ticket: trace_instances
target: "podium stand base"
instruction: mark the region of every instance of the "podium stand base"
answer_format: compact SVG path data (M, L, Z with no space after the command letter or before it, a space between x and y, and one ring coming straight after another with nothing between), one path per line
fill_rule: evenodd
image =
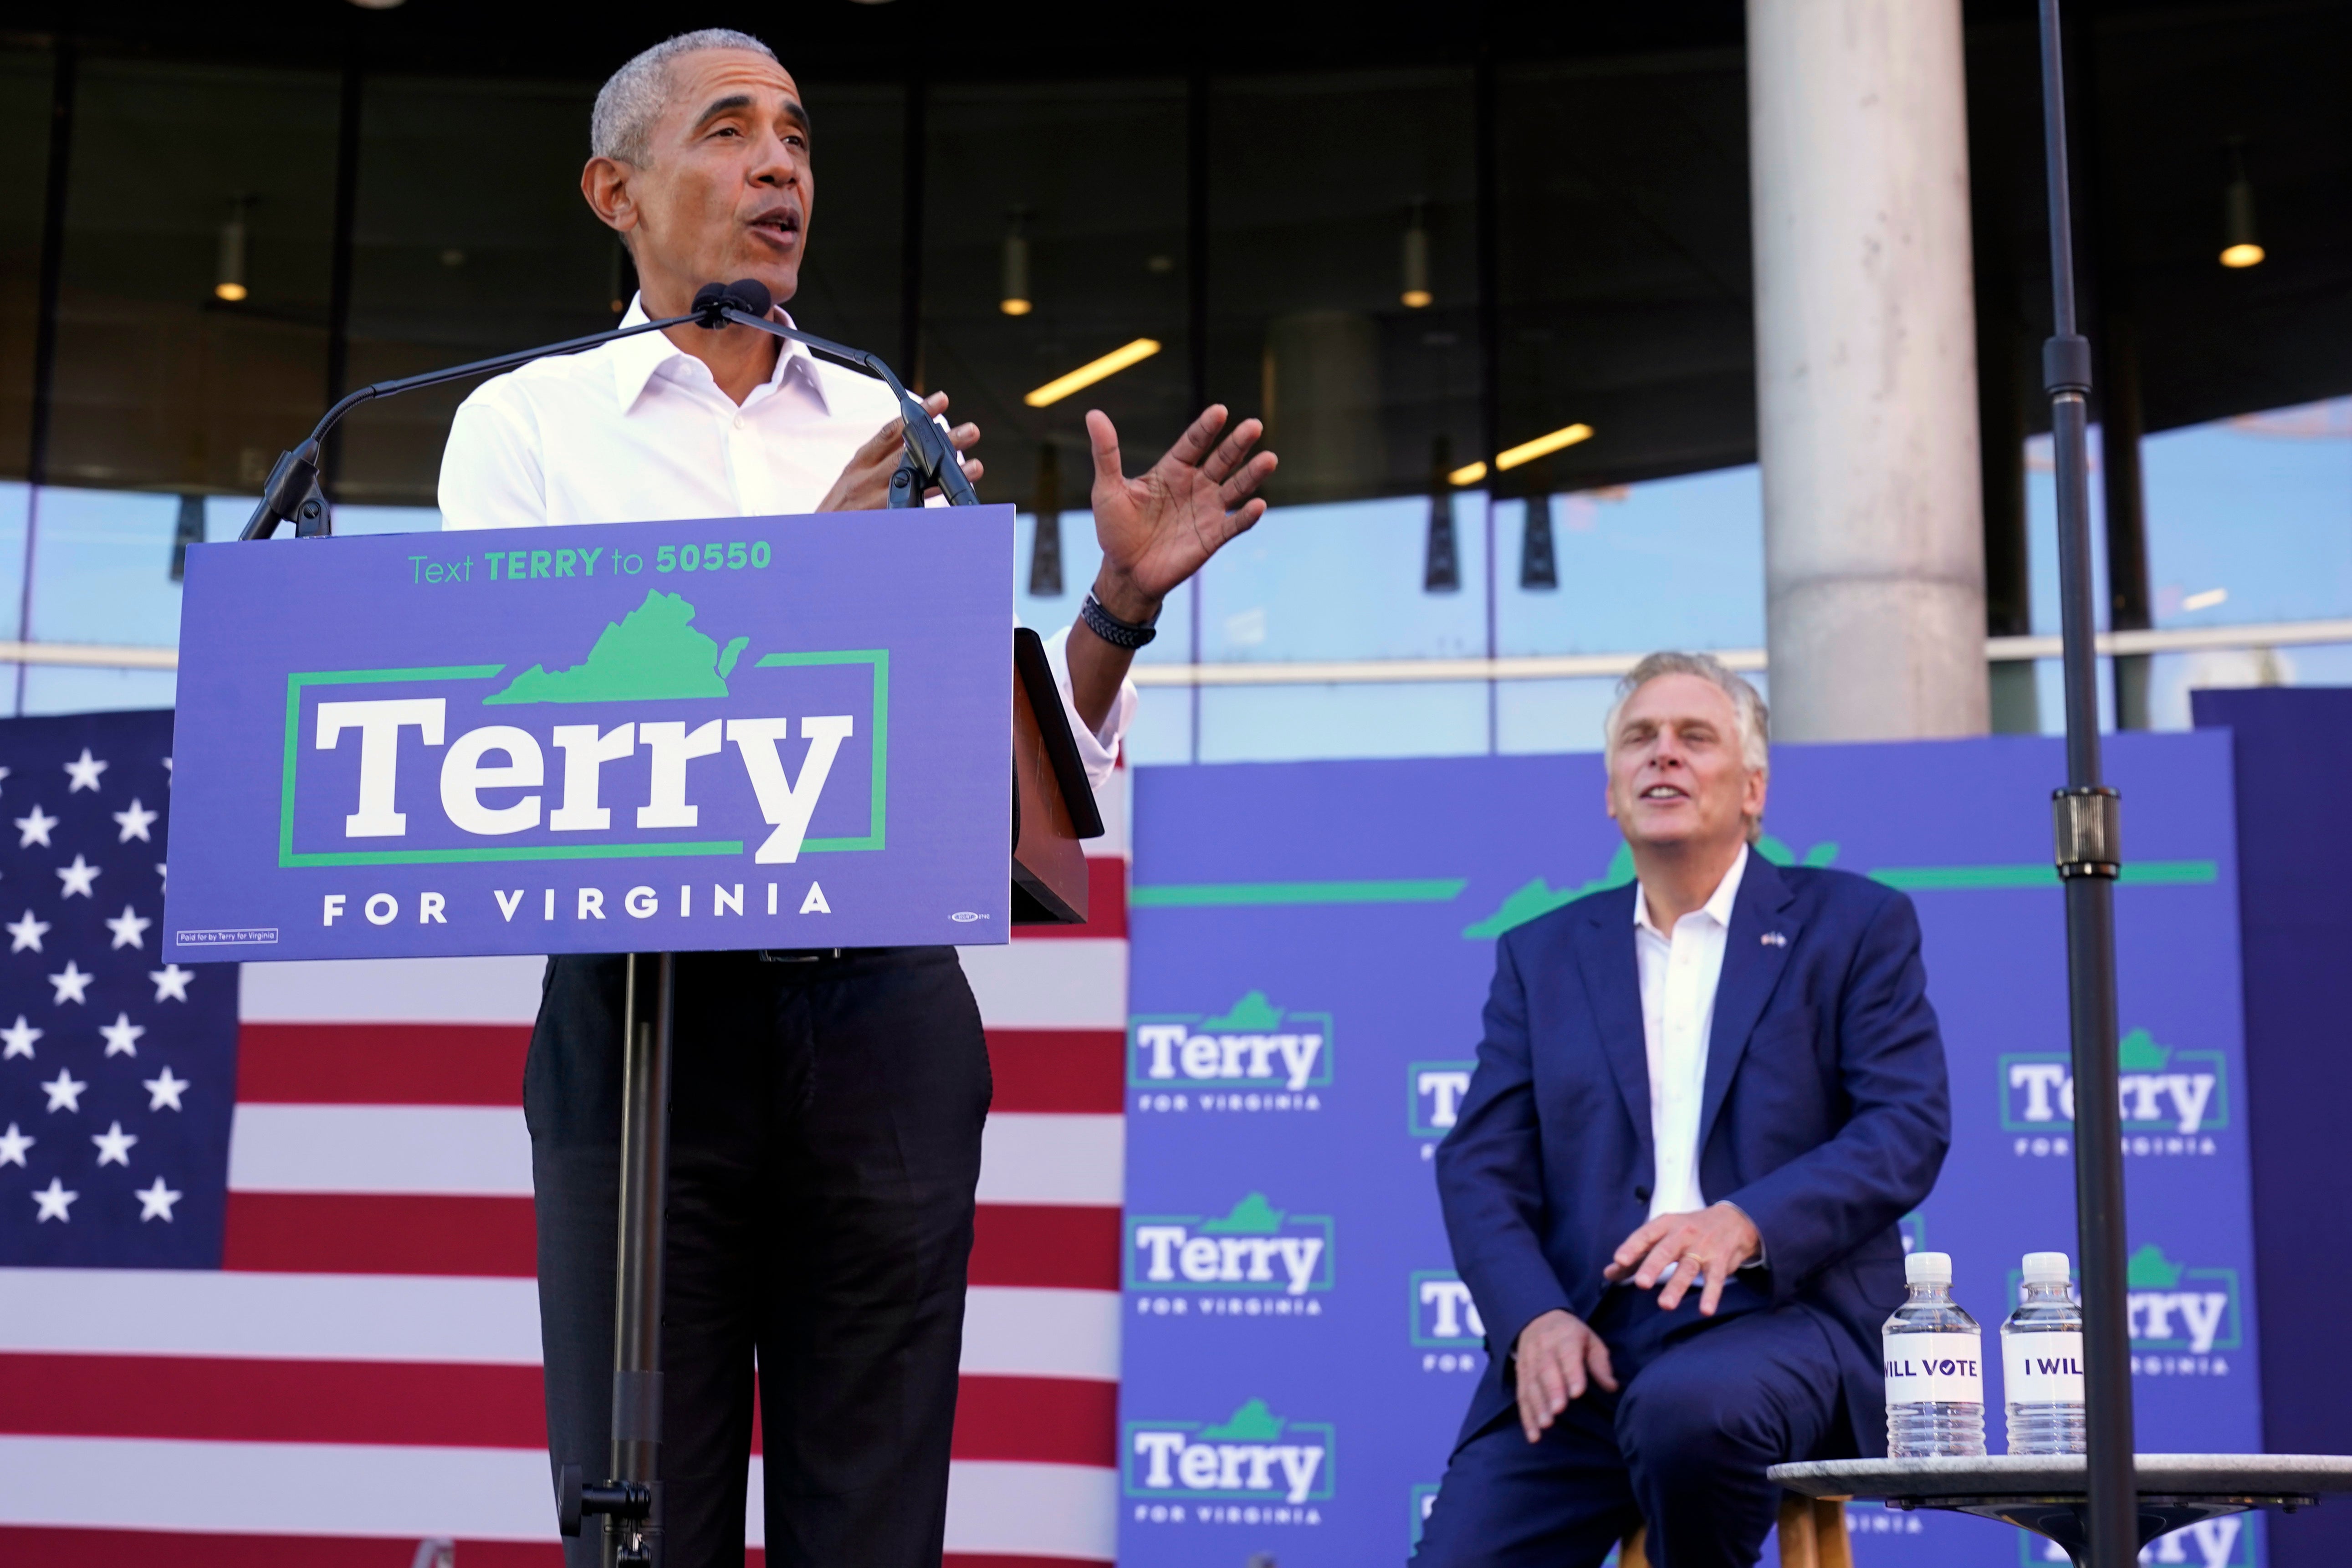
M577 1465L564 1465L558 1481L559 1526L563 1536L577 1537L587 1515L601 1515L606 1523L604 1562L612 1568L657 1568L661 1559L659 1457L661 1409L661 1321L670 1085L675 1008L675 955L628 954L625 987L624 1098L619 1200L611 1479L589 1485Z

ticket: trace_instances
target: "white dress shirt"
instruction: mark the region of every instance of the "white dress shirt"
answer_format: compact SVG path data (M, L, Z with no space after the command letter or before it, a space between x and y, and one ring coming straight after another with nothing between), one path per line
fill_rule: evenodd
M1648 1217L1697 1210L1707 1206L1700 1187L1698 1138L1712 1020L1735 900L1748 859L1746 846L1704 906L1678 919L1671 933L1662 932L1651 920L1646 891L1636 886L1634 923L1648 1072L1655 1169Z
M543 358L484 383L459 405L445 451L437 493L446 528L454 530L796 514L813 512L862 444L899 416L894 395L878 380L818 361L799 342L785 343L773 374L738 406L719 386L707 365L653 331L570 355ZM1098 785L1108 777L1139 700L1133 683L1126 682L1099 731L1084 724L1072 701L1065 629L1047 640L1047 651L1089 779ZM620 324L634 325L649 319L635 300Z

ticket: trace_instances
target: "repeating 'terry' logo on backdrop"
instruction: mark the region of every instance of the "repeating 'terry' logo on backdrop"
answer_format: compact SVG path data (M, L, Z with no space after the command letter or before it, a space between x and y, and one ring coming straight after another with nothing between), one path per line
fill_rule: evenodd
M1222 1014L1139 1016L1129 1025L1128 1085L1138 1093L1139 1110L1311 1111L1322 1109L1320 1091L1332 1084L1334 1029L1330 1014L1276 1006L1264 991L1252 989Z

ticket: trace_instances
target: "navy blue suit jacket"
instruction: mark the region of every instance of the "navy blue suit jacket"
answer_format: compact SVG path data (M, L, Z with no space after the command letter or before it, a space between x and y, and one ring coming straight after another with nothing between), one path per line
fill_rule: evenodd
M1879 1328L1905 1296L1898 1221L1930 1191L1949 1143L1949 1105L1942 1042L1927 997L1916 915L1905 895L1847 872L1773 866L1751 851L1733 908L1709 1039L1699 1132L1702 1194L1743 1209L1761 1234L1768 1268L1740 1275L1717 1314L1792 1305L1821 1318L1839 1357L1846 1411L1860 1453L1885 1451ZM1435 1163L1452 1250L1487 1331L1490 1360L1463 1430L1465 1441L1514 1405L1510 1352L1526 1323L1553 1308L1590 1319L1606 1287L1601 1268L1644 1217L1656 1173L1631 883L1583 898L1502 936L1475 1076Z

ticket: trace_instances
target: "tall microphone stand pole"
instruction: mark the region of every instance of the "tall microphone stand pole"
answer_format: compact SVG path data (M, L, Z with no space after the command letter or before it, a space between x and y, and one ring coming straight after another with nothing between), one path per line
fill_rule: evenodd
M577 1463L562 1466L556 1482L560 1530L567 1537L577 1536L587 1515L605 1516L605 1562L616 1568L658 1568L662 1559L659 1462L662 1386L661 1345L669 1100L674 1044L676 954L632 953L626 958L612 1430L609 1479L588 1483ZM788 339L887 383L898 399L905 429L905 452L891 482L889 506L919 506L929 489L939 487L955 505L979 503L947 435L878 357L768 321L768 291L755 284L704 287L690 312L360 388L335 402L299 447L281 454L240 539L269 540L282 522L294 521L298 537L329 537L332 520L319 481L323 438L352 410L377 398L494 373L624 338L692 323L711 330L737 323Z
M2075 1123L2074 1166L2085 1333L2089 1568L2130 1568L2138 1546L2134 1422L2127 1316L2125 1198L2121 1143L2113 893L2120 867L2120 795L2102 783L2090 536L2086 429L2092 355L2076 319L2059 0L2039 0L2053 293L2053 334L2044 346L2045 384L2051 398L2062 601L2067 786L2054 794L2055 856L2065 902Z

